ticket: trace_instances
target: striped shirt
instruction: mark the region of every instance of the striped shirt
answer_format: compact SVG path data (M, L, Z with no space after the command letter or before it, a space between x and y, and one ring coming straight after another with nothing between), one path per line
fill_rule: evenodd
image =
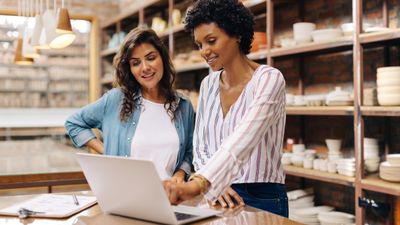
M285 105L285 83L284 78L280 71L270 66L262 65L255 70L251 79L246 85L236 102L232 104L224 119L220 101L219 83L221 72L213 72L202 81L199 97L193 143L194 151L194 164L196 172L205 177L211 184L210 188L206 195L209 200L214 200L232 183L257 183L261 182L284 183L285 175L281 164L282 146L286 118Z

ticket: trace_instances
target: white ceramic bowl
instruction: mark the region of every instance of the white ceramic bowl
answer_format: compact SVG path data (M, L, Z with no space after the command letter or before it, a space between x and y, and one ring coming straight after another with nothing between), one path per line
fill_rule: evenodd
M293 24L293 29L294 39L296 42L298 44L311 42L312 41L312 37L311 33L314 29L315 30L316 25L313 23L304 22L301 22Z
M388 162L393 165L399 165L400 163L400 154L388 154L386 157Z
M389 66L387 67L381 67L377 68L377 73L395 72L400 72L400 66Z
M378 94L378 103L383 106L395 106L400 105L400 93L395 93L397 94Z
M339 152L341 148L341 142L343 142L339 139L325 139L325 141L327 145L329 151L335 152Z
M377 89L378 95L381 94L400 94L400 86L396 86L380 87L378 85Z
M400 86L400 77L380 77L382 78L377 78L377 86L380 87L387 87L396 86Z
M305 148L305 145L303 144L293 144L292 149L294 153L297 153L304 152Z
M341 30L339 29L319 29L321 30L316 30L312 32L312 37L314 42L322 42L332 40L336 38L340 37L343 35Z
M385 72L377 73L377 79L388 78L400 78L400 71L388 71L390 72Z
M374 138L369 138L365 137L364 140L364 145L370 144L373 145L377 145L378 143L378 139Z

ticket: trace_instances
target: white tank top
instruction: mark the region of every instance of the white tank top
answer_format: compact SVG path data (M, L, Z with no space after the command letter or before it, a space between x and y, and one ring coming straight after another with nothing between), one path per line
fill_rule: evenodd
M153 161L159 175L162 180L170 178L173 174L179 150L179 138L174 123L169 116L163 104L155 103L143 98L142 111L140 115L136 130L131 143L131 157L137 159L141 159Z

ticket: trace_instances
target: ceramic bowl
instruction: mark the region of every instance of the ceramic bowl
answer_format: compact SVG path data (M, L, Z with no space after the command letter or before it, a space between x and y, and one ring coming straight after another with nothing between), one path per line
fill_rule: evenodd
M377 90L378 95L381 94L400 94L400 86L395 86L379 87L378 85Z
M322 29L318 30L312 31L312 38L314 42L320 42L329 41L337 38L342 36L343 35L341 30L339 29Z
M388 154L386 157L388 162L393 165L399 165L400 163L400 154Z
M383 106L395 106L400 105L400 93L395 93L397 94L378 94L378 103Z
M339 152L341 148L341 142L343 142L339 139L325 139L325 141L327 145L329 151L335 152Z
M294 23L293 26L294 40L295 40L297 44L312 42L312 37L311 33L314 29L315 31L316 25L313 23L304 22Z
M400 66L389 66L387 67L381 67L377 68L377 73L395 72L400 72Z
M379 87L383 87L390 86L388 87L395 86L400 86L400 77L393 76L391 77L386 77L382 75L381 74L378 78L377 76L377 86Z

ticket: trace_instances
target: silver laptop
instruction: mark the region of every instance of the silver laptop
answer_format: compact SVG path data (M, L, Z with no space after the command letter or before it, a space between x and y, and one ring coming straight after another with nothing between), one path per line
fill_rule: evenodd
M77 159L92 190L95 194L102 211L106 213L120 215L159 223L170 224L183 224L210 217L215 215L219 212L210 209L185 206L171 206L155 167L151 161L137 160L125 157L108 156L80 153L76 153Z

